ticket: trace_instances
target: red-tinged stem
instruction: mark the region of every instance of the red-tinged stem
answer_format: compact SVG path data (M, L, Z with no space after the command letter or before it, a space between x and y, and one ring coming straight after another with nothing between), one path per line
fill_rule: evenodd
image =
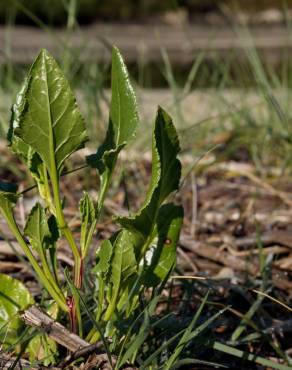
M77 329L76 314L76 309L75 302L73 297L68 297L66 301L69 310L70 328L73 333L77 333Z

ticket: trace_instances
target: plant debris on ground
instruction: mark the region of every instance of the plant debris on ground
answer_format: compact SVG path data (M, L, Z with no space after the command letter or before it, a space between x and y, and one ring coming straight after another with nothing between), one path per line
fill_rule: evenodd
M291 318L292 274L292 244L291 231L292 215L291 178L283 177L276 168L266 168L266 178L259 178L255 168L251 163L228 161L210 164L209 158L205 158L193 169L191 159L187 156L181 159L185 168L189 168L177 196L181 197L185 211L185 220L179 244L177 269L175 275L185 275L187 279L173 278L163 292L157 315L162 315L170 312L175 315L167 324L176 332L180 326L186 325L198 308L205 294L209 290L209 295L204 320L220 309L227 308L208 334L208 340L223 340L255 355L263 356L272 360L277 359L280 353L290 356L292 344L291 338L292 324ZM98 225L99 239L106 239L115 229L111 214L127 214L127 202L138 209L150 175L151 167L147 153L142 159L137 155L130 153L131 158L137 156L135 160L122 159L122 163L125 173L116 173L116 184L105 204L108 211ZM19 261L9 243L18 248L2 220L1 225L1 235L0 271L25 282L36 298L41 293L32 272L24 261ZM67 217L72 218L72 226L78 229L80 221L74 219L77 204L84 181L88 184L88 191L95 192L97 178L90 170L85 169L64 177L63 190L67 198ZM239 360L227 355L212 354L201 345L198 358L207 360L214 356L218 363L228 364L228 368L258 368L250 362L246 363L243 358ZM25 202L18 204L17 215L20 220L35 201L32 190ZM59 248L58 257L64 265L72 266L73 262L65 243ZM2 145L2 152L8 162L14 160ZM7 179L16 180L15 175L9 171L4 174ZM79 167L81 163L77 156L71 167ZM190 368L206 368L206 365L198 365ZM24 190L28 185L24 180L22 186ZM95 240L95 249L99 244L99 240ZM91 357L86 361L93 361Z

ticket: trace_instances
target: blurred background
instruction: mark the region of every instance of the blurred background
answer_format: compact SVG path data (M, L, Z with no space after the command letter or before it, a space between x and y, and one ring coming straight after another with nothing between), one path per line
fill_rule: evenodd
M260 170L263 165L280 161L289 167L291 157L290 142L290 89L292 80L291 67L291 24L292 0L246 0L242 1L226 0L111 0L107 1L89 0L14 0L10 2L1 0L0 6L0 134L5 139L10 114L9 107L29 66L41 48L47 48L58 60L75 90L87 123L93 147L102 140L107 120L110 80L110 47L114 44L120 48L129 69L139 99L143 133L133 145L141 150L149 140L151 127L157 105L160 104L170 111L180 132L183 149L198 157L215 146L215 155L228 156L237 160L252 160Z
M24 0L18 0L20 1L7 3L3 1L1 5L1 19L4 23L7 19L13 16L18 23L33 24L30 14L31 13L47 24L53 25L66 26L69 7L74 7L76 11L76 19L79 23L86 24L97 21L116 21L120 22L133 21L151 21L151 18L159 15L167 19L167 12L173 12L173 16L178 17L183 11L186 21L203 21L211 15L219 17L224 15L224 7L240 7L241 11L253 19L262 17L261 12L273 10L275 14L274 19L282 16L277 13L282 11L283 6L291 6L292 2L288 0L284 2L280 0L247 0L243 1L227 0L162 0L158 1L154 0L111 0L107 1L97 0L74 0L76 1L60 0L32 0L28 2ZM26 11L22 10L25 5Z

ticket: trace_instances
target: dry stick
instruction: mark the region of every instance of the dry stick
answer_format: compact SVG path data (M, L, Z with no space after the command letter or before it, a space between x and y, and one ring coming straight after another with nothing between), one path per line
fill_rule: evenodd
M98 342L97 343L90 345L87 346L80 349L75 352L74 352L68 356L58 364L61 369L63 369L69 365L74 361L81 357L84 357L89 355L96 351L100 348L101 344L102 343ZM107 355L105 354L99 356L103 356L103 361L107 361Z
M55 322L52 318L40 310L37 306L33 305L25 311L21 316L22 320L28 325L35 327L39 329L45 333L59 344L71 351L74 352L81 348L89 345L89 343L84 340L77 335L69 331L63 326L59 323Z
M61 363L63 367L80 357L83 357L97 351L100 346L100 342L92 345L75 334L69 331L63 326L60 323L56 322L49 316L40 310L37 306L33 305L25 311L21 316L22 320L28 325L36 327L45 333L59 344L63 346L73 353ZM96 361L101 367L105 364L109 365L108 362L107 355L104 353L100 353L95 355ZM134 370L138 369L135 367L127 366L123 369ZM116 363L116 357L112 355L113 362Z
M111 369L107 356L105 353L96 354L96 352L100 347L101 343L90 344L75 334L69 331L60 324L56 322L50 317L34 305L25 311L21 316L21 317L25 323L31 326L36 327L45 333L59 344L70 350L73 353L61 362L60 366L63 368L67 366L72 362L80 357L85 357L95 352L95 360L98 368L105 369ZM122 369L126 370L137 370L137 367L125 365ZM116 357L112 355L113 362L116 363Z

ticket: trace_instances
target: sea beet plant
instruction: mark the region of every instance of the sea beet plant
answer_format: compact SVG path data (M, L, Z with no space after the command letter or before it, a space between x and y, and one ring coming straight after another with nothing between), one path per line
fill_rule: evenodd
M112 49L112 92L107 133L104 142L95 153L86 158L86 163L97 170L100 178L98 199L93 199L86 191L79 203L81 230L78 239L68 225L64 212L66 194L61 194L60 185L68 157L86 144L87 138L85 124L67 80L53 57L45 50L41 50L33 64L12 108L11 126L8 133L9 147L27 167L36 183L40 201L33 206L22 229L15 220L14 208L19 198L25 194L18 193L15 185L4 182L0 184L0 207L2 215L34 271L39 282L45 290L38 303L55 319L64 321L75 332L92 343L99 339L101 334L98 328L102 328L105 337L112 337L121 323L134 318L137 312L142 312L140 305L146 291L153 291L165 283L175 264L176 258L176 247L183 219L183 210L181 206L165 202L169 195L179 188L181 166L177 156L179 152L178 138L171 119L162 108L158 109L153 131L152 148L152 176L146 197L140 210L126 217L115 216L115 220L121 227L110 239L102 241L97 251L95 264L90 275L95 298L91 300L90 313L96 323L89 322L82 304L84 268L89 262L87 258L119 155L129 140L134 138L139 121L135 95L129 80L127 69L117 48ZM6 348L16 344L23 326L18 314L34 302L29 292L21 282L3 274L0 277L0 339ZM51 364L57 345L45 335L38 335L25 345L32 358L42 346L43 362ZM75 260L72 271L63 271L57 259L59 238L65 238Z

